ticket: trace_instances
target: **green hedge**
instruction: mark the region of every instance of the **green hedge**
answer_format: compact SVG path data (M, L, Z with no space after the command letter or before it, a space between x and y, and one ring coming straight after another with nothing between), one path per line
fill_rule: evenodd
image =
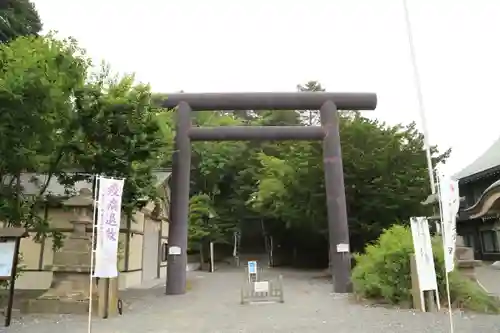
M365 248L365 253L355 255L356 265L353 271L352 278L355 293L361 297L398 305L411 304L412 299L411 290L410 257L414 253L411 231L408 227L397 225L384 231L375 244L369 245ZM491 313L500 313L500 303L497 299L490 296L474 282L455 271L450 274L450 292L453 306L480 312ZM444 267L444 257L441 239L437 237L433 237L433 248L439 292L442 304L447 304Z

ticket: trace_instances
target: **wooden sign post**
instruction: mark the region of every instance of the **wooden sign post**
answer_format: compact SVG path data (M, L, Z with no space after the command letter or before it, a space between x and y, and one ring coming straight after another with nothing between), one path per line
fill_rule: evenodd
M21 238L28 236L28 234L25 229L17 228L2 228L0 231L0 280L7 281L9 282L9 288L8 303L5 315L5 327L10 326L11 322L13 302L14 300L15 283L17 272L19 250Z
M410 267L412 271L412 291L414 307L424 311L433 312L436 308L440 311L440 307L437 283L431 239L427 217L411 217L410 222L415 253L411 258Z

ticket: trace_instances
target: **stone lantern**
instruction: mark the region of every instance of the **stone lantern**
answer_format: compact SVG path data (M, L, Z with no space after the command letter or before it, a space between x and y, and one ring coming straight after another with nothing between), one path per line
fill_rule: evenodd
M54 254L54 260L53 271L59 271L90 272L91 265L90 265L92 245L91 242L91 233L87 233L87 228L92 228L92 222L93 200L91 191L86 188L80 190L79 194L63 202L63 205L72 211L72 215L70 221L72 228L71 234L65 239L63 247L59 251Z
M58 313L62 314L77 313L83 314L87 312L89 307L89 299L92 243L91 245L91 234L87 233L87 229L92 227L92 215L94 203L90 189L83 189L75 196L70 198L62 204L73 211L70 221L73 227L69 236L64 239L63 247L54 253L52 270L53 274L52 284L49 290L37 299L29 301L29 305L27 311L38 313ZM93 280L93 296L97 289ZM97 305L97 296L93 297L93 303Z
M73 226L73 230L70 238L79 238L90 239L92 235L88 235L86 231L88 227L92 227L93 217L92 215L94 202L91 191L87 187L80 190L79 194L75 196L70 198L62 204L72 210L73 215L70 221Z

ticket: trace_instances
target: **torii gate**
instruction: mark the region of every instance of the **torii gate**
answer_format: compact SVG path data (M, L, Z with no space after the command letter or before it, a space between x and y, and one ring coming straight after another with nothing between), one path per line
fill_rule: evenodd
M349 236L339 129L338 109L349 110L375 110L377 103L377 95L372 93L294 92L292 93L179 93L169 94L162 106L166 108L177 108L176 130L172 163L172 178L169 232L166 293L171 295L184 294L186 290L186 277L189 203L191 159L191 141L268 140L323 140L323 155L327 204L331 265L335 293L350 293L351 285L351 257L349 251ZM300 127L296 126L225 126L209 128L205 127L191 127L190 115L192 111L278 110L316 110L320 109L321 126Z

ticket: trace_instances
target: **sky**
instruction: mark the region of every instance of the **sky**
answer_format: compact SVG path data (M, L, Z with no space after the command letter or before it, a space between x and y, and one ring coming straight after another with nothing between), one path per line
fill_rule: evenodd
M101 0L72 1L64 0L34 0L46 30L57 30L61 36L74 36L94 60L106 60L116 72L135 73L138 80L150 83L155 92L212 92L295 91L296 85L311 80L318 80L328 91L377 92L379 101L378 107L370 115L391 124L416 122L421 125L402 0L209 0L149 0L135 1ZM451 174L465 167L489 147L500 135L500 109L494 96L500 87L500 49L497 44L500 27L500 0L408 0L409 10L428 126L430 143L444 149L452 147L453 153L445 170Z

